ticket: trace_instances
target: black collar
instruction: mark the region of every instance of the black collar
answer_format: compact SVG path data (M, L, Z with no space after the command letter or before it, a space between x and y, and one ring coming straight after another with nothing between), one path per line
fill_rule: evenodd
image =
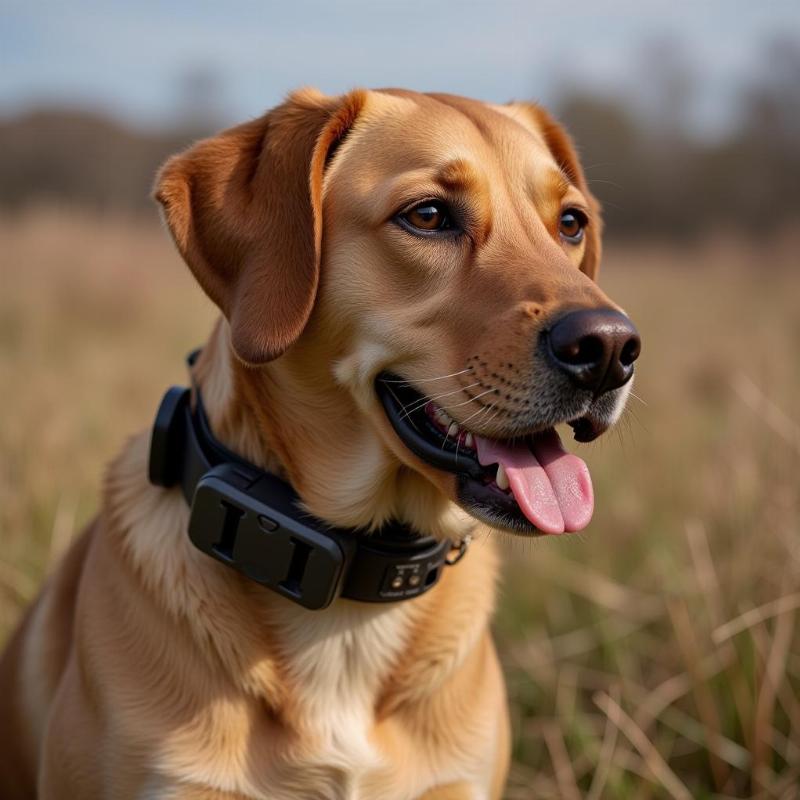
M180 485L191 510L188 533L193 544L205 553L308 609L326 608L337 596L365 602L388 602L414 598L436 585L445 566L455 564L466 550L468 538L456 548L449 540L439 541L431 537L421 537L404 524L392 522L376 533L334 528L301 510L300 499L289 484L231 452L213 436L203 407L199 389L195 389L195 403L192 409L190 388L172 387L163 397L153 426L148 475L154 485L165 487Z

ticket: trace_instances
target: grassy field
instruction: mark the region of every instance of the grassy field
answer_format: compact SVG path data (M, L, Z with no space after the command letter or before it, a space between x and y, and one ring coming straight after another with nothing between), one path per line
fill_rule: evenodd
M798 798L800 781L800 284L797 236L755 245L722 236L697 245L609 247L604 263L603 284L638 322L645 342L631 408L619 431L580 449L592 466L597 500L596 518L586 535L510 543L496 630L509 682L515 733L515 760L506 798ZM95 510L102 469L132 431L147 426L165 386L185 380L181 359L207 332L214 313L156 225L43 211L0 221L0 543L0 641L68 542Z

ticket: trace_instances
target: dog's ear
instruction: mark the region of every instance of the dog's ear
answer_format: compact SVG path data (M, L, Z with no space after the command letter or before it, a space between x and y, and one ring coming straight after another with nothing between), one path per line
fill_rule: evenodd
M203 141L166 162L157 179L155 193L176 246L200 284L229 320L234 350L243 361L257 366L278 357L300 336L313 307L318 286L322 224L321 213L323 173L327 159L355 121L365 101L365 92L359 91L331 99L311 90L302 90L260 118Z
M546 110L536 104L515 102L509 105L513 108L520 108L531 118L535 127L542 135L546 144L559 166L586 198L589 204L591 220L585 234L586 238L585 249L580 267L591 279L596 279L599 270L602 248L602 217L600 204L590 191L573 142L565 130Z

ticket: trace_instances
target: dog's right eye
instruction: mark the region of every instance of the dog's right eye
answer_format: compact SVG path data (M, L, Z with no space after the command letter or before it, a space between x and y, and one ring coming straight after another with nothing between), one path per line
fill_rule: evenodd
M429 200L418 204L406 211L399 214L397 218L405 227L413 232L431 233L453 229L450 212L447 206L440 201Z

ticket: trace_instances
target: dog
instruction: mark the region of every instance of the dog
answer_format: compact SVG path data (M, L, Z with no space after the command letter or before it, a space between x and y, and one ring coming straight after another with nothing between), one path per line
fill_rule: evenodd
M567 134L539 105L493 105L450 95L362 89L334 97L303 89L263 116L198 143L164 164L154 193L178 251L222 315L192 367L193 405L201 398L213 437L242 459L292 485L307 515L367 540L392 522L454 548L434 585L411 599L372 603L338 597L325 609L309 610L199 551L187 537L190 509L181 491L148 481L151 432L134 437L107 470L100 513L69 551L12 638L0 664L0 784L3 798L81 798L399 800L478 800L501 797L509 762L509 722L503 678L489 629L497 577L496 530L524 536L578 531L588 525L594 499L584 462L564 451L553 426L569 422L579 442L595 438L619 420L640 346L635 326L595 283L601 252L601 216Z

